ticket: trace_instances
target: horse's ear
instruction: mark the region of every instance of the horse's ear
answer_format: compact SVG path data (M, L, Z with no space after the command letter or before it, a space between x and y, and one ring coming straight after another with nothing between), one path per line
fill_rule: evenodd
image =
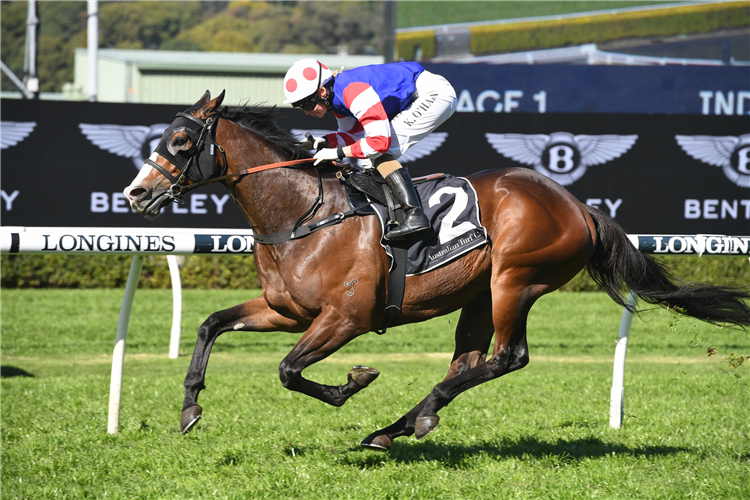
M218 110L222 103L225 96L225 89L221 92L222 93L212 100L210 98L210 93L208 89L201 99L195 104L195 116L204 119L209 116L217 110Z
M206 105L210 100L211 99L209 90L206 90L206 91L199 101L196 102L195 107L202 107Z
M221 105L225 96L225 88L213 101L212 106L214 109L218 109Z

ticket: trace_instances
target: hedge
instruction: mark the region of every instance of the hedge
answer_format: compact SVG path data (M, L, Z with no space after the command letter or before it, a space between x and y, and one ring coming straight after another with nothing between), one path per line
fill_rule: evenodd
M701 33L750 26L750 4L746 1L677 6L657 9L610 14L589 15L565 19L553 19L524 22L476 26L470 28L472 54L479 55L528 50L536 50L631 38ZM398 58L413 59L416 46L421 46L424 59L435 58L435 30L400 33L395 36Z
M121 288L126 284L132 259L130 255L3 255L0 259L1 288ZM260 288L253 257L238 255L179 256L181 286L186 289L253 289ZM166 256L147 256L139 282L141 288L163 289L171 287L171 279Z
M0 259L2 279L0 285L4 288L122 288L126 283L132 257L125 255L91 255L79 256L57 255L3 255ZM254 259L250 256L206 256L179 257L181 282L184 289L251 289L260 287L256 274ZM681 280L695 281L724 286L747 288L750 284L750 264L747 257L713 256L699 258L695 256L668 256L659 258ZM139 287L160 289L172 287L166 258L162 256L148 256L139 283ZM568 291L594 291L598 288L588 275L583 271L562 289Z

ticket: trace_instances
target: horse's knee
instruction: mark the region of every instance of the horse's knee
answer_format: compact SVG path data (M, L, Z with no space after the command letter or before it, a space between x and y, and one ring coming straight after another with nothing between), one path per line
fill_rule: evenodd
M292 368L290 364L286 362L282 362L279 366L279 374L280 380L284 388L292 390L295 382L299 376L299 371Z
M529 358L528 349L524 346L517 346L516 348L512 349L508 352L500 355L496 354L487 362L487 366L494 377L499 377L510 372L523 368L529 363Z

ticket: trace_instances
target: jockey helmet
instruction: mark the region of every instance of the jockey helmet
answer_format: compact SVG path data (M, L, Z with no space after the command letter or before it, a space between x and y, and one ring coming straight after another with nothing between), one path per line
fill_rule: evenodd
M283 83L283 89L286 97L285 104L295 104L305 100L313 95L316 91L333 77L333 73L325 65L314 59L302 59L293 64L286 74Z

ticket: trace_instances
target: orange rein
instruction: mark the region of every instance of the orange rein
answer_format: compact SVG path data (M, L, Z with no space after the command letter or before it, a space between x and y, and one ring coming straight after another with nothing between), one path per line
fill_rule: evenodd
M182 189L182 193L188 192L198 187L208 184L225 180L230 178L243 176L249 174L280 167L298 165L315 161L315 158L306 158L268 164L249 168L238 172L217 177L191 184Z

